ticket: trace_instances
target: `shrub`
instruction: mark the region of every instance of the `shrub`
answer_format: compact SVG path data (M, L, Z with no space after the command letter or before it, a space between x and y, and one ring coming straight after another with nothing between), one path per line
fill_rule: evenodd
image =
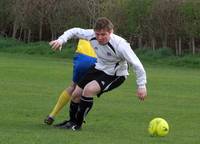
M50 47L48 43L49 42L41 42L25 43L17 41L18 40L10 39L0 38L0 50L1 52L14 53L24 54L33 55L37 55L52 56L64 58L72 58L74 53L74 49L72 48L72 44L70 43L66 45L64 45L62 51L53 51Z
M138 55L144 58L144 57L153 58L164 58L172 56L174 56L173 51L169 48L164 48L156 49L154 52L152 49L148 48L140 48L142 49L137 49L136 52Z

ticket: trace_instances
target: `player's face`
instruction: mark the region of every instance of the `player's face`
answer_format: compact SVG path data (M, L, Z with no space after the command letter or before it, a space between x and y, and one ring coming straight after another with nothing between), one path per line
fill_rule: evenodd
M95 32L96 38L100 45L104 45L107 44L110 39L110 35L112 31L110 31L102 29L103 30L95 30Z

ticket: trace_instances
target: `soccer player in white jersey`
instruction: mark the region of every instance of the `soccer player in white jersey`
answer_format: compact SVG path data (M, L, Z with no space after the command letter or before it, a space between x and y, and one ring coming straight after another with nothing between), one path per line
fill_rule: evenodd
M128 64L133 67L133 71L136 73L137 95L139 99L143 101L147 95L146 84L146 73L140 61L131 48L129 44L126 40L121 37L114 34L113 31L114 26L110 20L104 17L100 17L102 18L98 18L95 24L94 29L89 29L73 28L66 31L56 40L50 42L51 47L56 50L61 49L62 45L72 38L75 37L86 39L90 42L96 53L97 57L97 62L93 68L86 74L82 80L78 82L78 85L74 91L71 97L81 97L81 99L78 112L77 111L76 123L67 128L74 130L80 130L85 116L91 109L93 104L93 96L99 96L103 93L111 90L119 86L123 83L126 78L128 74Z

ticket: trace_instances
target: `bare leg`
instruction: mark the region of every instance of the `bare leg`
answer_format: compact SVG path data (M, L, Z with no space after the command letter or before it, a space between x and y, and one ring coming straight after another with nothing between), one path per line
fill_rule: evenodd
M99 93L101 89L100 88L99 84L95 81L92 81L86 85L83 90L80 102L80 105L77 115L76 125L72 127L72 130L79 130L81 128L83 121L85 117L91 109L93 105L93 96Z

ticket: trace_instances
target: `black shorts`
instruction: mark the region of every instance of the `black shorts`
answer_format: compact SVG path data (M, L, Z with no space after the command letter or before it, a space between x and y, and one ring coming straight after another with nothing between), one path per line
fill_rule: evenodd
M101 89L100 93L97 94L98 97L103 93L111 90L121 85L125 80L125 76L115 76L109 75L105 73L102 71L98 70L93 67L92 67L82 79L78 82L78 86L83 89L84 89L85 86L90 82L94 80L96 80L98 83Z

